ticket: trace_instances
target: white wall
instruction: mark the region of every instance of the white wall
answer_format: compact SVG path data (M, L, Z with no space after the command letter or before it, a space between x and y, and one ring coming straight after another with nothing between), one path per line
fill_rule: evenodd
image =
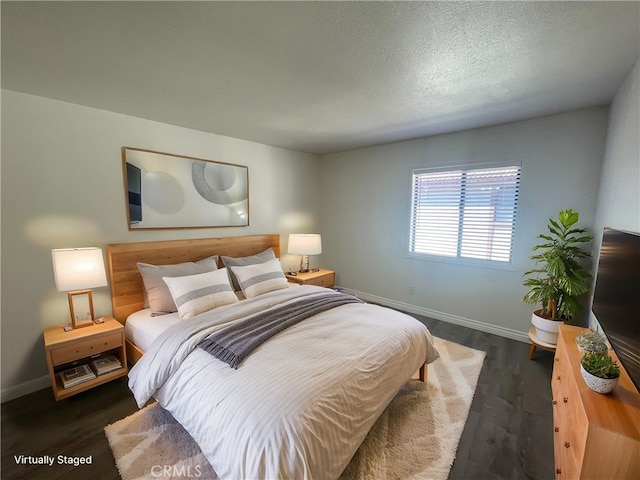
M314 156L222 136L187 129L29 95L2 90L2 331L2 392L3 400L47 385L42 328L68 322L68 307L66 294L55 291L50 250L54 248L91 246L104 247L110 243L271 233L313 232L318 230L318 186L307 179L317 177L319 159ZM137 147L249 166L251 226L230 228L183 230L129 231L127 227L120 150L122 146ZM111 313L109 288L94 289L94 302L97 316ZM284 257L285 268L294 268L300 259ZM286 252L286 235L282 247Z
M534 265L529 259L537 234L545 231L548 217L557 215L559 209L572 208L580 213L580 225L590 227L594 224L602 158L604 152L608 109L601 107L503 125L323 156L322 176L326 202L322 215L324 266L338 271L337 284L373 300L414 312L523 340L529 327L531 307L521 302L525 292L522 273ZM417 167L455 165L504 160L522 161L522 182L514 245L513 261L510 268L494 269L408 258L408 230L410 210L411 170Z
M612 102L606 148L602 169L602 176L596 220L596 227L599 236L604 227L608 227L640 233L640 67L640 60L631 71Z
M629 74L618 91L611 105L608 134L602 169L598 206L595 221L595 239L592 250L594 259L592 267L592 288L595 284L598 256L603 228L609 227L621 230L640 233L640 67L640 59ZM597 327L597 319L591 314L590 323L592 327Z

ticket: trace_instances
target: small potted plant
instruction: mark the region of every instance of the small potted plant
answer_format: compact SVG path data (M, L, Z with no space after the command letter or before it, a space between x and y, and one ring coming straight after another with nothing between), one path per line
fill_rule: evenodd
M581 265L580 260L590 256L588 252L579 245L592 241L592 236L585 235L586 229L574 227L579 219L579 214L570 209L560 211L557 220L550 218L547 228L550 234L539 234L538 237L544 241L531 248L536 253L529 258L536 261L536 268L525 272L526 280L523 284L531 288L522 300L528 304L538 304L542 308L533 312L531 319L539 339L554 346L557 342L559 322L568 322L582 308L577 298L588 291L589 272Z
M618 366L614 359L610 356L597 353L587 353L582 357L581 364L581 372L585 381L590 388L598 393L607 394L611 392L617 384L620 376L620 371Z
M587 353L599 353L604 355L608 355L608 346L605 337L598 332L590 330L585 330L576 337L576 343L581 354L583 355Z

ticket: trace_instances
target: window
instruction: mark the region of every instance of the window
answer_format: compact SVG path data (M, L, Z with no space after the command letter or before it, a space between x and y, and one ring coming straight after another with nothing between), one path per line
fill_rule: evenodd
M431 255L455 258L465 258L504 262L511 262L513 237L520 182L520 166L500 164L486 164L442 169L415 169L412 176L412 203L410 233L410 254Z

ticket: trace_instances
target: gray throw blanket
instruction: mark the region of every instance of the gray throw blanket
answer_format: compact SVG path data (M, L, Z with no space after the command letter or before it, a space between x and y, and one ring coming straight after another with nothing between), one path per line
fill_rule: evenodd
M317 314L344 304L357 303L364 303L357 298L350 295L333 293L314 296L303 299L253 315L211 335L200 343L198 347L203 349L222 361L229 364L232 368L237 369L240 363L255 349L270 338L301 321Z

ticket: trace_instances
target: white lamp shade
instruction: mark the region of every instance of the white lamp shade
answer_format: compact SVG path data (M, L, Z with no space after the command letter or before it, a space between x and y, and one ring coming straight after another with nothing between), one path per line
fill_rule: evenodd
M107 282L102 249L95 247L87 248L63 249L52 249L52 255L53 267L56 286L57 290L62 291L70 291L88 289L96 287L106 286Z
M298 255L317 255L322 253L321 236L320 234L290 234L288 244L288 253Z

